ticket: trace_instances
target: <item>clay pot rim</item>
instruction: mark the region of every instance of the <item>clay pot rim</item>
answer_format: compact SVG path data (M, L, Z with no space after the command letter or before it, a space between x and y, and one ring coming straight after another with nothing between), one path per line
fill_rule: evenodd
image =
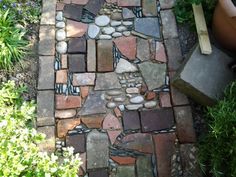
M229 17L236 17L236 8L233 3L232 0L219 0L219 3Z

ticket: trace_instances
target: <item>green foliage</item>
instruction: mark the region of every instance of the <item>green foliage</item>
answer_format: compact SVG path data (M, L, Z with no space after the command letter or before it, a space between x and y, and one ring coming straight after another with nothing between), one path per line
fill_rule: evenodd
M202 168L206 171L210 171L211 174L215 177L235 177L236 175L236 116L236 81L225 91L225 98L221 101L215 106L211 108L208 108L207 119L208 117L209 133L204 137L199 146L199 155Z
M37 147L37 143L39 143L46 137L42 134L38 134L35 129L29 127L27 123L35 118L35 104L32 102L26 102L21 98L21 94L27 89L21 86L17 88L14 82L11 81L0 86L0 176L9 177L14 177L18 176L25 177L48 177L52 176L63 177L76 177L78 172L79 165L81 164L80 159L78 155L73 155L73 149L69 148L67 152L65 152L63 158L57 156L52 153L50 157L47 153L39 152L39 148Z
M22 38L24 34L21 29L20 29L15 26L15 22L11 16L9 15L9 11L4 12L4 13L0 11L0 60L0 69L5 69L10 70L13 66L14 62L18 61L24 56L26 49L27 41L26 41Z

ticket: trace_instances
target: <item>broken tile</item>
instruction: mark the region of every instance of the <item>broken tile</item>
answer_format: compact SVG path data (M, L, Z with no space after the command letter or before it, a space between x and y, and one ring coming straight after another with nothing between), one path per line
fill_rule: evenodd
M121 134L121 130L107 130L107 131L111 144L114 144L115 142L117 137Z
M112 160L120 165L134 165L136 160L135 158L131 157L124 156L126 157L120 156L111 156L111 158Z
M118 119L118 118L111 114L109 114L104 118L103 125L103 129L108 130L112 130L121 129L121 125L119 120Z
M167 62L167 58L164 46L161 42L156 42L156 47L155 60L159 61L160 62L166 63Z
M81 37L87 32L88 26L88 25L84 23L71 20L67 20L66 30L67 34L67 37Z
M95 115L93 116L82 116L81 119L82 123L83 123L89 128L98 128L98 129L102 128L102 123L104 119L104 116L102 115Z

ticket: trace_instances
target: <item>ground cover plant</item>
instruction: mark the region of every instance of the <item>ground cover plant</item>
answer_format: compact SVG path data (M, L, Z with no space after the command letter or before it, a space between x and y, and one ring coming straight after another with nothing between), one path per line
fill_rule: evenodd
M199 158L201 163L201 167L202 167L204 171L209 171L212 176L217 177L235 177L236 175L236 115L236 81L226 89L225 96L223 100L219 101L217 105L211 108L207 108L207 117L209 129L209 132L205 135L200 143L199 148Z
M78 155L73 155L73 151L74 150L70 149L64 153L64 157L61 158L53 154L49 156L47 153L39 152L39 149L36 144L42 142L44 137L42 134L38 134L34 128L32 127L32 123L35 117L35 105L32 101L30 102L25 102L20 95L27 89L23 86L17 87L13 81L9 81L8 83L5 83L0 86L0 176L9 177L17 176L34 177L47 177L51 176L66 177L73 177L77 176L79 165L81 164L80 159Z

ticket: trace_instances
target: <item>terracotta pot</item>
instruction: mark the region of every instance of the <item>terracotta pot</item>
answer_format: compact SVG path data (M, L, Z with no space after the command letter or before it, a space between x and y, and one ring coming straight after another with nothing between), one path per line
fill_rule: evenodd
M231 0L219 0L217 6L216 6L213 18L213 25L212 27L213 33L218 41L222 44L222 46L230 50L236 51L236 8L232 2Z

